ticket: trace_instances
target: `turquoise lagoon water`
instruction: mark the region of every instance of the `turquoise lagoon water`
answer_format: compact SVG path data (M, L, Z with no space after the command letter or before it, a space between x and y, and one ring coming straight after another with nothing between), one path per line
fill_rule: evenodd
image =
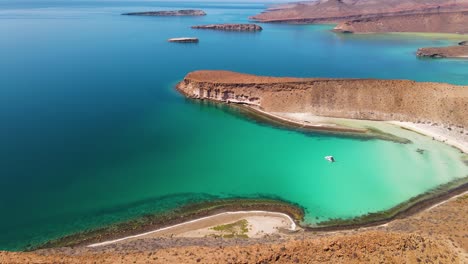
M468 169L455 149L408 131L398 131L414 143L405 145L378 140L361 140L315 133L303 133L279 128L247 118L231 108L186 100L174 90L174 85L190 71L201 69L219 69L266 75L291 76L395 78L468 84L468 62L460 60L420 60L413 55L419 46L447 45L456 41L439 37L378 36L357 36L337 35L329 31L332 26L265 24L263 32L256 34L190 30L190 26L196 24L234 22L247 22L247 17L262 11L265 4L187 3L120 1L12 1L0 1L0 234L0 249L17 250L68 234L132 218L148 213L164 211L190 202L227 197L271 197L298 203L306 209L306 225L337 217L348 218L389 208L439 185L468 175ZM122 12L200 7L209 14L205 17L143 17L119 16ZM200 38L200 44L182 45L165 42L169 37L195 36ZM334 154L339 161L331 165L322 158ZM427 149L423 155L416 152L417 148Z

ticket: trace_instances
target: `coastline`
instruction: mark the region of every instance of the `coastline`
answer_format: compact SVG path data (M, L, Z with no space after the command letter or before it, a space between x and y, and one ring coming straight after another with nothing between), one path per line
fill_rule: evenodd
M467 155L468 151L468 139L467 131L460 133L451 127L447 127L451 129L450 130L441 126L430 124L418 124L413 122L391 121L372 121L373 122L381 122L391 124L423 135L434 139L456 148ZM364 128L360 128L342 125L337 122L332 121L338 118L333 118L318 116L315 117L324 119L324 123L312 123L311 121L288 118L284 116L273 113L270 113L248 105L244 106L242 105L241 107L279 122L294 126L297 128L304 128L316 131L334 132L343 135L366 136L364 135L370 131ZM405 140L395 135L393 138L384 132L382 133L371 133L369 137L392 141L400 143L410 143L403 141ZM341 120L345 120L351 123L356 123L360 121L371 121L371 120L339 119Z
M459 179L461 184L450 182L397 205L385 211L373 213L359 217L350 219L333 219L327 222L319 223L319 226L306 226L300 225L297 217L291 217L291 213L283 213L275 211L259 211L257 207L253 205L252 210L225 211L209 210L202 218L196 218L197 215L185 217L183 221L179 221L175 224L163 224L159 227L151 230L135 227L134 232L116 239L108 236L100 236L100 242L86 245L89 247L95 247L102 246L127 240L142 238L152 234L156 235L164 231L169 231L175 228L192 224L202 221L212 219L225 214L243 214L255 212L257 213L280 214L287 217L292 220L291 226L298 226L308 232L331 232L361 228L374 227L387 224L395 220L409 217L422 211L429 210L455 197L468 193L468 186L467 177ZM337 124L309 124L263 111L254 107L242 104L230 103L230 105L254 114L258 117L262 116L284 125L309 129L313 131L320 131L328 133L333 133L341 135L353 135L365 133L365 130L348 127ZM410 122L405 122L389 121L385 122L379 121L371 121L386 123L405 128L415 132L423 134L426 136L435 136L434 131L425 130L421 129L417 130L418 126ZM218 221L217 224L225 224L230 221ZM441 140L442 138L437 139L449 145L451 142ZM242 199L235 202L242 205ZM353 122L360 120L348 119ZM144 232L135 232L140 229ZM83 243L79 243L76 245L83 245ZM220 103L215 100L214 103Z
M315 119L322 121L318 123L305 123L306 118L297 118L298 115L307 115L303 113L289 113L289 115L268 112L249 105L242 104L238 107L264 117L274 123L284 124L298 128L305 128L315 131L323 131L344 136L353 136L366 133L366 130L348 126L349 123L354 124L358 122L374 122L378 123L389 124L432 138L455 148L464 154L468 154L468 132L464 130L460 133L450 126L445 127L434 123L419 123L395 121L383 121L361 120L338 118L333 118L310 115ZM357 228L384 225L394 220L408 217L422 211L431 209L450 200L455 197L468 193L468 174L466 177L455 180L439 186L395 206L387 210L373 213L350 219L334 219L324 222L312 227L306 226L300 226L309 231L327 231L327 232ZM371 138L385 139L374 133ZM348 122L346 125L336 120L344 120ZM287 117L293 114L296 114L295 119ZM465 160L468 166L468 160Z
M221 199L185 205L174 210L160 214L150 214L141 216L134 219L105 226L97 229L87 230L81 232L75 233L49 241L40 245L34 246L23 251L31 251L40 249L66 247L85 246L111 240L117 240L123 237L134 236L138 236L142 233L152 233L152 231L179 224L196 219L228 212L253 211L266 211L272 213L281 213L287 215L297 223L303 219L305 210L298 205L285 201L262 198L252 199L230 198L232 199Z
M465 131L460 137L460 133L452 132L452 129L449 130L439 126L433 126L429 124L417 124L412 122L391 121L387 122L401 127L424 135L432 138L439 141L452 146L458 149L462 152L466 154L468 153L468 141L462 139L468 136Z
M259 214L263 215L266 214L272 216L278 215L287 219L290 221L290 228L287 230L293 233L301 229L307 232L323 232L328 233L358 229L385 226L396 220L410 217L420 212L429 211L454 199L468 194L468 183L467 178L463 178L464 183L454 188L445 189L446 186L452 184L452 182L444 185L415 197L383 212L372 213L360 217L349 219L335 219L328 221L331 225L307 226L299 225L289 214L269 211L260 211L256 210L250 211L231 211L209 215L205 217L192 219L181 223L138 234L87 245L87 247L93 248L136 239L143 239L149 237L153 234L158 238L157 233L164 233L158 237L169 236L172 238L175 232L171 232L172 229L183 227L194 230L199 229L196 225L206 221L209 223L204 227L228 224L234 221L232 219L216 221L216 218L225 215L246 215L251 214L255 215ZM209 220L213 220L214 217L215 221L210 223ZM385 218L381 217L390 214Z
M171 233L171 237L177 232L176 229L183 227L190 229L200 229L200 225L204 227L208 226L215 226L232 222L234 222L233 218L234 219L239 220L249 216L279 217L286 219L289 223L288 231L295 231L297 227L296 223L288 214L268 211L230 211L191 220L177 224L165 227L151 231L135 235L125 237L113 240L106 241L89 245L86 247L96 247L103 246L131 239L139 238L154 234L161 233L164 231ZM223 217L228 219L218 219ZM233 216L231 217L224 217L226 216ZM273 228L277 228L274 225ZM181 233L180 231L177 233Z
M215 215L234 211L240 212L245 211L244 201L240 199L235 201L227 208L218 208L203 204L200 208L204 213L192 213L188 210L184 212L187 208L179 208L179 212L184 216L179 215L167 221L163 220L156 224L145 225L140 223L122 223L123 229L115 233L104 230L95 230L89 233L75 234L46 244L41 247L48 247L86 245L98 245L117 242L128 239L140 237L190 223L198 222L197 218L210 219ZM378 212L351 219L334 219L315 227L303 227L310 231L330 231L345 230L382 225L397 219L405 218L459 194L468 191L467 177L460 179L461 184L452 182L429 191L382 212ZM234 106L253 114L257 117L271 121L275 124L280 124L295 128L354 136L366 136L367 130L332 122L316 123L307 123L303 120L274 112L264 111L255 105L231 100L224 102L207 98L202 98L205 100ZM271 210L260 203L247 206L249 210L262 210L285 213L291 215L291 211L277 210ZM346 119L352 122L366 120L352 119ZM371 121L374 122L389 123L393 121ZM290 207L295 206L282 204L281 206ZM190 98L183 90L177 89ZM298 220L301 218L293 215L294 219ZM367 138L376 138L375 134ZM125 228L125 224L132 228ZM107 228L121 229L114 227Z
M415 215L379 226L331 232L299 232L286 236L272 236L256 239L227 239L211 237L196 238L168 237L156 237L130 241L96 248L83 247L46 249L33 252L14 252L0 251L0 263L29 263L33 262L50 263L64 262L71 263L155 263L225 263L229 262L242 263L307 263L336 263L389 262L402 263L407 262L416 263L426 259L439 260L444 263L465 263L468 258L466 251L468 244L465 221L468 210L468 197L466 193Z
M358 138L363 139L380 139L404 144L411 143L410 140L391 134L385 132L375 128L366 127L357 125L360 120L334 118L319 116L313 116L314 118L320 120L302 120L286 116L289 114L304 114L302 113L272 113L264 111L258 108L247 105L238 105L239 108L252 115L257 119L262 120L285 127L313 132L320 132L328 134ZM335 120L346 120L355 125L341 124Z

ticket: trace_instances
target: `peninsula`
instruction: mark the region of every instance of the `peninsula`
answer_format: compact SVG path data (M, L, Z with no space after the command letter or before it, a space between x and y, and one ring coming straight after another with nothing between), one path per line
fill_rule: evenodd
M262 27L255 24L211 24L209 25L201 25L193 26L190 28L195 29L208 29L213 30L232 31L245 31L252 32L261 31Z
M123 13L122 15L146 16L205 16L206 14L204 11L200 10L176 10L172 11L155 11L139 12Z
M190 73L177 85L177 89L190 98L205 99L229 103L236 103L259 108L266 112L307 112L323 116L357 119L378 120L398 120L415 122L420 121L462 125L468 128L468 87L438 83L418 82L406 80L350 79L269 77L251 75L226 71L196 71Z
M270 77L258 76L226 71L197 71L190 73L177 85L177 89L189 98L239 104L264 115L303 127L307 116L321 116L339 118L385 121L403 121L411 123L407 127L419 126L419 132L425 130L436 139L442 133L442 141L450 140L459 148L467 153L468 131L468 86L459 86L440 83L418 82L406 80L308 78ZM331 125L330 129L337 128ZM404 122L399 124L404 127Z

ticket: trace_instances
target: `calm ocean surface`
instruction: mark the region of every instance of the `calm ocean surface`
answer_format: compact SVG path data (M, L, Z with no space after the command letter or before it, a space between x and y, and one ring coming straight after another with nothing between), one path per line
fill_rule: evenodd
M190 30L193 24L247 22L247 17L263 11L265 4L189 3L118 1L0 1L0 249L17 250L68 234L136 217L147 213L164 211L190 202L227 197L273 197L297 203L305 207L307 225L335 217L348 218L389 208L441 184L468 175L468 169L455 149L408 131L400 131L414 143L404 145L377 140L366 141L311 133L307 134L278 128L248 119L231 108L187 101L174 90L174 85L190 71L201 69L219 69L278 76L393 78L468 84L468 62L460 60L420 60L414 54L417 47L447 45L457 40L443 40L438 37L378 36L356 36L338 35L329 31L333 26L264 24L262 33L233 33ZM209 14L205 17L150 17L120 16L124 12L173 9L201 8ZM184 45L167 42L168 37L199 36L200 44ZM331 165L322 158L331 153L339 161ZM416 152L417 148L427 149L423 155Z

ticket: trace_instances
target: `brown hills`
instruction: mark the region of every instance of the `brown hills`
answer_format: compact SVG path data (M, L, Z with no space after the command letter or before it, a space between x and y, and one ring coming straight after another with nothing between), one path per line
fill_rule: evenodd
M398 32L423 32L428 33L432 32L443 33L447 33L468 34L468 11L463 11L461 12L446 12L434 13L401 15L377 17L358 19L340 23L335 27L334 31L349 33L375 33Z
M333 23L373 17L379 17L412 14L421 14L460 11L468 11L468 0L388 0L384 1L376 0L319 0L317 1L304 2L293 4L289 4L281 6L277 6L262 13L250 18L256 21L263 22L303 23Z

